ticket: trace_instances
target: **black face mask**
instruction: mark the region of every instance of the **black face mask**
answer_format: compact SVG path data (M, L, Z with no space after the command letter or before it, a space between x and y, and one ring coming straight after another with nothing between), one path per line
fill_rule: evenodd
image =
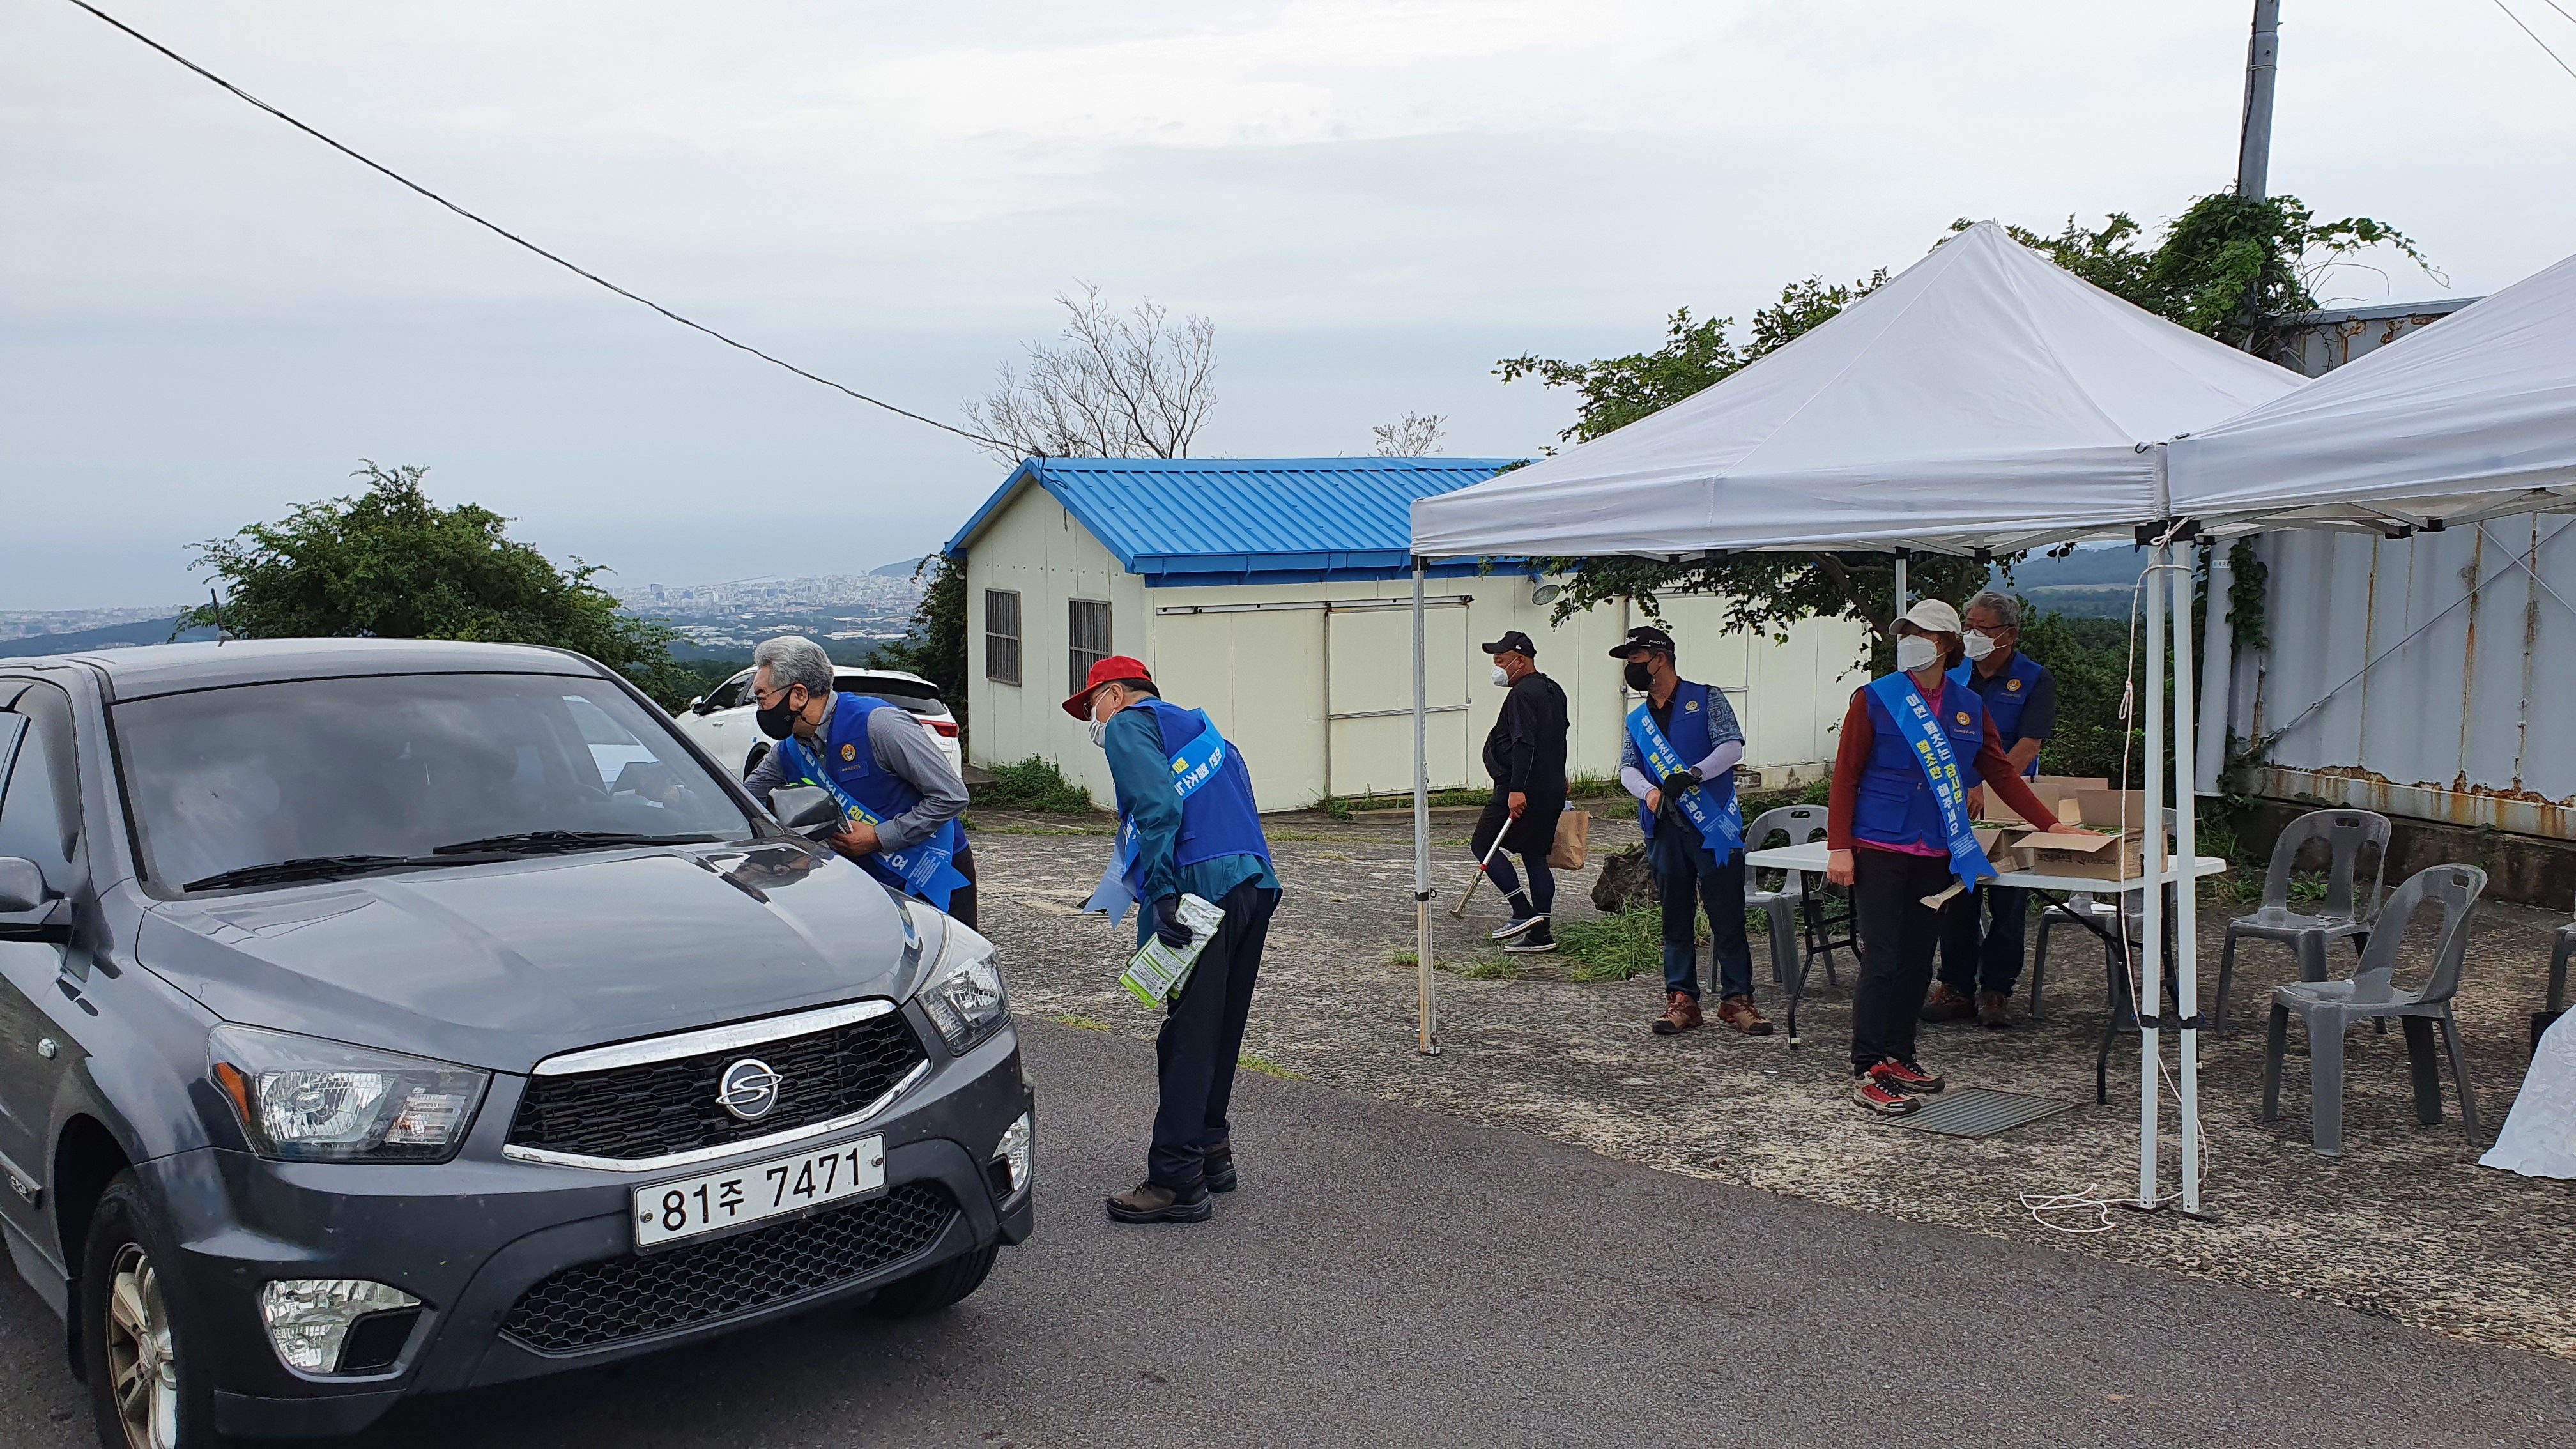
M1627 684L1633 690L1644 691L1650 688L1653 678L1649 663L1642 661L1632 661L1625 666L1624 677Z
M772 741L784 741L791 733L797 712L787 704L786 696L782 694L777 705L756 709L755 721L761 732Z

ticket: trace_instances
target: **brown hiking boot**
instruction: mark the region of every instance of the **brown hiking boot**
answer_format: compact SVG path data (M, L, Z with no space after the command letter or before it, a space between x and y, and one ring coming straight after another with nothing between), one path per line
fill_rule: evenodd
M1977 1017L1977 1005L1972 999L1944 984L1936 984L1920 1011L1920 1020L1930 1023L1953 1022Z
M1764 1036L1774 1034L1774 1025L1758 1011L1750 995L1739 995L1725 998L1719 1007L1718 1017L1722 1022L1747 1035Z
M1977 999L1977 1017L1982 1025L1991 1029L2008 1029L2011 1025L2007 996L2003 992L1979 992Z
M1686 992L1675 990L1669 992L1665 1014L1653 1024L1653 1031L1659 1035L1674 1035L1699 1028L1705 1023L1698 1000Z

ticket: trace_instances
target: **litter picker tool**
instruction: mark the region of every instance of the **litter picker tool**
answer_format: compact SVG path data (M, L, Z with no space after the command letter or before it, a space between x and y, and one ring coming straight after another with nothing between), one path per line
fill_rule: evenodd
M1470 881L1466 891L1451 912L1453 919L1463 919L1463 913L1479 886L1486 878L1487 868L1494 856L1500 849L1511 822L1507 822L1504 830L1498 833L1494 841L1477 867L1477 873Z

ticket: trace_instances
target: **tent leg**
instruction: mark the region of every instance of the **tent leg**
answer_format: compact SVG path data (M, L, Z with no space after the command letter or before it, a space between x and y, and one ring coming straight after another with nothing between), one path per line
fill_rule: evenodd
M2197 1057L2200 996L2197 977L2196 818L2193 657L2190 626L2192 583L2189 569L2167 570L2172 595L2173 645L2174 792L2177 809L2175 853L2181 865L2176 893L2176 960L2175 1011L2178 1018L2178 1111L2181 1142L2181 1210L2190 1216L2200 1213L2200 1129L2197 1093ZM2224 613L2224 596L2213 587L2208 604L2212 617Z
M1906 550L1898 550L1894 557L1894 614L1890 624L1892 629L1894 619L1903 617L1908 607L1908 554Z
M2163 889L2166 855L2161 815L2165 798L2166 652L2167 597L2162 567L2170 554L2162 544L2149 551L2145 622L2146 640L2145 686L2133 695L2145 706L2146 819L2141 932L2144 957L2132 974L2132 984L2138 992L2141 1065L2138 1206L2145 1211L2159 1206L2159 1107L2160 1029L2164 916Z
M1427 681L1425 651L1425 561L1418 556L1413 559L1412 579L1413 727L1415 870L1417 933L1418 1054L1439 1055L1429 853L1427 734Z

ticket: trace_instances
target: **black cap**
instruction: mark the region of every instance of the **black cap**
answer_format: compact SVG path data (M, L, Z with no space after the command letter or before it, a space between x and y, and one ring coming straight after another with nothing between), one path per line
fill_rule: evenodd
M1493 655L1505 652L1519 653L1534 660L1537 652L1534 644L1526 633L1516 630L1507 631L1497 640L1480 646L1483 652Z
M1664 652L1670 655L1677 655L1677 648L1671 636L1665 630L1652 626L1639 626L1629 630L1626 641L1607 652L1614 658L1625 658L1629 652L1641 647Z

